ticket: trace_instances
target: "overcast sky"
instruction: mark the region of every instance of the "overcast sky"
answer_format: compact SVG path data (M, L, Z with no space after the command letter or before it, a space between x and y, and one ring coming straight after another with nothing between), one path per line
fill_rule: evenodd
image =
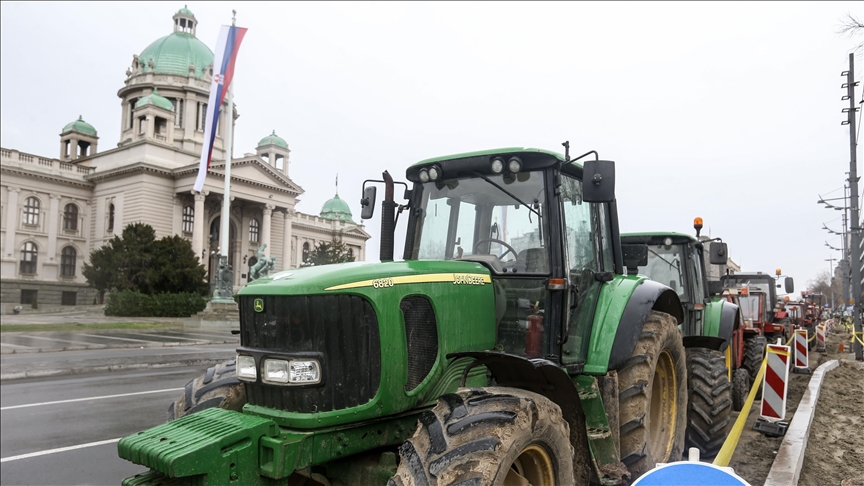
M594 150L617 163L617 192L622 232L663 230L691 233L693 217L704 218L705 232L728 243L731 257L746 271L772 272L778 267L796 280L796 291L830 265L826 258L840 256L824 245L841 246L841 239L821 229L823 224L839 231L842 213L817 205L818 197L842 197L845 173L849 170L849 129L839 123L845 119L841 72L848 69L848 53L861 41L836 34L847 13L863 18L861 2L643 2L315 3L311 2L187 2L199 21L198 38L214 49L220 23L230 23L232 8L238 9L237 25L249 28L240 51L235 76L235 99L239 113L234 154L253 152L258 140L274 130L290 144L290 177L305 189L297 209L315 215L335 192L334 180L339 173L339 196L347 200L358 223L360 190L363 179L379 179L384 169L403 181L406 166L428 157L495 147L527 146L562 151L560 143L569 139L574 155ZM80 115L98 129L102 151L119 142L121 107L117 95L133 56L172 30L172 16L182 2L3 3L0 18L0 96L0 146L56 158L60 128ZM367 247L370 259L377 259L380 208L365 227L374 236ZM856 81L864 58L856 57Z

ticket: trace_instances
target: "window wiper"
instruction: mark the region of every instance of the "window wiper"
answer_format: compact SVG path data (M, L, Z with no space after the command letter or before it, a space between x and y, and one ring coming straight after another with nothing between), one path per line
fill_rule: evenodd
M538 216L538 218L542 218L541 217L540 213L531 206L527 204L513 194L490 179L481 173L474 171L473 170L472 174L476 175L495 187L529 209L532 212Z
M675 268L679 270L679 274L680 276L680 268L676 265L671 262L670 262L664 258L659 254L655 252L649 248L648 251L653 254L666 263L671 267Z

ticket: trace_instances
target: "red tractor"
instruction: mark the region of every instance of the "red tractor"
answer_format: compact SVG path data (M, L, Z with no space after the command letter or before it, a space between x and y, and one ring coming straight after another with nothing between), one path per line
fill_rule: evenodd
M720 297L739 306L741 321L733 332L731 344L727 349L727 362L731 375L733 407L734 411L740 411L745 403L752 383L756 378L763 359L767 342L763 332L763 327L765 323L764 303L768 296L760 290L756 289L751 290L745 285L724 288Z

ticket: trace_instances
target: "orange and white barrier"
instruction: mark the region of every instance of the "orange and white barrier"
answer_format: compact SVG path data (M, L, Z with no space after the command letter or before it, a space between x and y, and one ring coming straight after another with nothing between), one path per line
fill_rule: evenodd
M825 340L826 326L828 324L821 324L816 327L816 337L817 341L816 346L816 350L820 352L826 352L826 338Z
M808 343L807 334L807 329L795 329L794 334L795 362L794 363L795 368L806 368L809 370Z
M788 387L790 348L786 346L768 344L766 351L766 359L767 363L763 380L763 394L760 413L761 417L769 421L780 421L785 417L785 413ZM805 337L805 349L806 347L806 335Z

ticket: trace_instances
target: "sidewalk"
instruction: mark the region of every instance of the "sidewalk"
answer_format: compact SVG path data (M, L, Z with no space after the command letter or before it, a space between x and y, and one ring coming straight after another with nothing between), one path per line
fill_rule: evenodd
M2 325L24 326L24 330L0 332L0 381L37 377L138 369L190 366L208 366L231 358L240 340L229 328L198 328L198 321L191 319L141 318L105 317L100 308L34 314L2 315ZM87 324L144 323L144 327L110 329ZM75 326L59 331L46 331L39 328L59 324ZM146 323L152 323L160 327L147 328Z

